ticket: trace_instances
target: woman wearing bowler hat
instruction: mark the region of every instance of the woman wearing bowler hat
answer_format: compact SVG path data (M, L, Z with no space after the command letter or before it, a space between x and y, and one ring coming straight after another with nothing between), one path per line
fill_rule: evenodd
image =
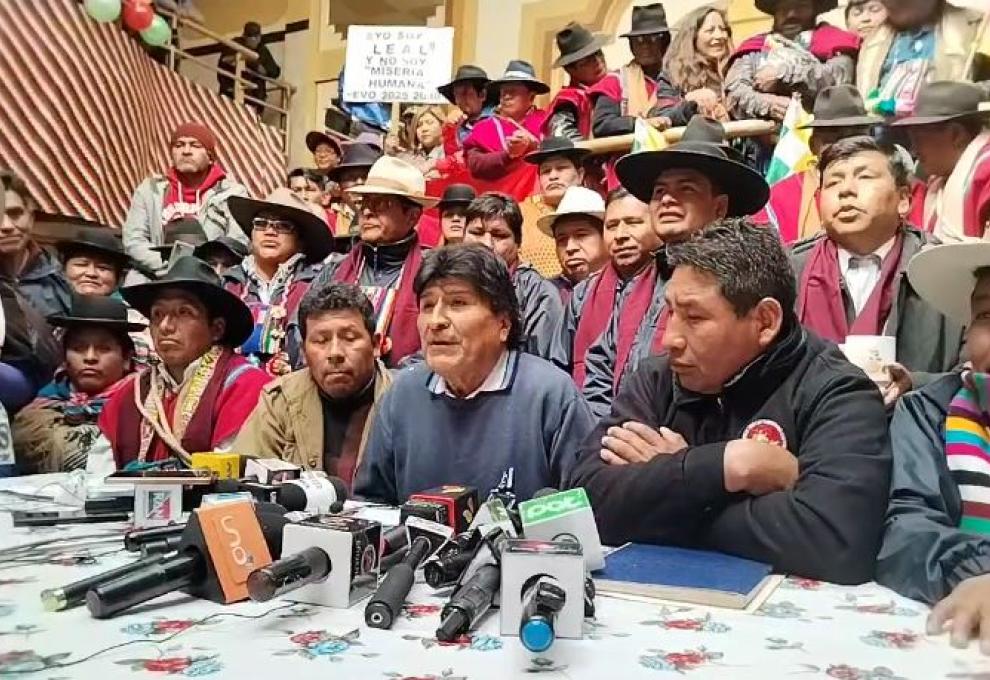
M499 92L499 106L495 115L480 122L464 142L465 160L472 177L492 183L488 188L507 194L519 201L530 195L535 187L535 173L533 167L523 161L524 156L538 147L547 117L547 112L536 107L535 96L549 93L550 87L538 79L531 64L521 60L511 60L501 77L488 84Z
M14 446L21 474L59 472L85 468L90 455L110 455L110 445L97 426L97 420L107 400L123 386L124 380L133 370L134 346L129 334L142 330L146 326L128 321L127 306L111 297L73 294L69 313L49 317L49 324L65 330L62 339L63 363L52 382L41 389L36 399L19 413L13 423Z
M78 228L71 237L57 242L56 246L61 256L64 271L67 279L74 292L81 295L96 295L107 296L113 294L122 282L125 273L130 266L132 260L125 252L120 239L107 228Z

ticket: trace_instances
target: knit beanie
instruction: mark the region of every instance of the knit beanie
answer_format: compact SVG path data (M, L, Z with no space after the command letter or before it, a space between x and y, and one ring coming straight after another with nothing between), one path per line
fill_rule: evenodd
M193 122L187 122L178 126L173 133L170 140L170 145L174 145L177 139L184 137L193 138L200 142L212 158L216 158L216 147L217 141L215 136L210 129L201 123Z

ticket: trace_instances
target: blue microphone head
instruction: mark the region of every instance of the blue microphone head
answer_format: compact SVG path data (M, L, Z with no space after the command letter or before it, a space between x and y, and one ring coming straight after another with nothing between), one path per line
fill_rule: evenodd
M535 617L527 620L520 626L520 639L524 647L529 651L535 653L542 653L549 649L552 645L555 639L554 627L545 618L539 617Z

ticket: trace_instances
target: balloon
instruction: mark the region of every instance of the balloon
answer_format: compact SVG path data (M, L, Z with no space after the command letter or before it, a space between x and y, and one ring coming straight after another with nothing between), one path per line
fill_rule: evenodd
M103 23L116 21L121 12L121 0L85 0L85 9L88 15L97 22Z
M140 32L150 28L156 16L155 12L150 4L139 0L133 0L125 3L123 11L123 20L126 26L132 30Z
M151 46L158 47L162 47L170 44L172 36L172 29L166 20L160 16L155 15L151 25L140 34L145 43Z

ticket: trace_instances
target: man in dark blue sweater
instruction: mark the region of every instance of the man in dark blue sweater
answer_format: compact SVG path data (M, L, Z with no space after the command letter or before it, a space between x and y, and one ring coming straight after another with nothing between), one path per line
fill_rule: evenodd
M573 469L582 440L592 431L596 420L569 376L545 360L516 350L522 333L518 305L508 270L496 254L479 244L444 247L428 253L413 285L420 309L418 323L425 362L402 372L382 400L355 484L356 495L393 504L402 503L410 494L443 484L475 486L483 498L493 489L514 493L519 500L529 499L537 490L548 486L559 487Z

